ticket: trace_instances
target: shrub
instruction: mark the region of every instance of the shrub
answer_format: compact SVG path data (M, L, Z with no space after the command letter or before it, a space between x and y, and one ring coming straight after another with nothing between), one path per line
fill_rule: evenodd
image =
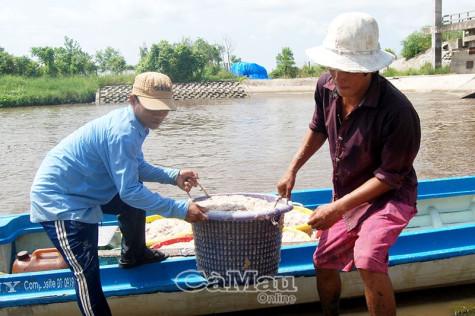
M404 58L409 59L416 56L422 52L426 51L427 49L431 48L431 34L426 35L422 34L419 30L410 34L406 39L402 41L403 48L402 49L401 54Z

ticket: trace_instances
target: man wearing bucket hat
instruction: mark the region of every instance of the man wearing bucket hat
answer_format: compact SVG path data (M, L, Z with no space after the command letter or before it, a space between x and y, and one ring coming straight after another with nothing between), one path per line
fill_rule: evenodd
M339 15L330 24L323 45L306 50L307 55L317 63L329 68L329 73L322 74L317 83L315 93L315 110L308 131L288 169L278 183L278 193L284 197L291 198L291 191L295 184L297 172L324 143L328 139L333 168L333 197L330 203L318 207L312 214L308 223L315 229L324 230L313 258L317 277L317 288L325 315L338 315L341 286L339 271L349 272L356 266L364 283L366 300L371 315L392 315L396 313L394 291L388 273L388 251L410 219L416 214L417 179L413 163L419 149L421 133L418 115L409 100L385 78L379 75L379 71L391 63L394 57L380 49L378 25L374 18L365 13L353 12Z
M40 223L73 272L75 279L75 286L79 308L84 315L110 315L111 311L101 288L98 252L98 223L103 220L103 213L117 214L122 236L121 258L118 265L122 268L130 268L143 264L163 261L169 256L146 246L145 235L145 211L168 217L184 219L189 222L207 221L207 217L204 213L206 209L186 200L177 201L152 192L143 185L144 181L175 185L188 192L197 185L198 174L192 170L181 170L156 166L148 163L143 156L142 145L150 129L158 129L170 111L177 110L173 100L172 82L166 75L154 72L148 72L136 76L130 99L130 106L117 109L84 125L64 139L47 154L36 174L31 190L31 221Z

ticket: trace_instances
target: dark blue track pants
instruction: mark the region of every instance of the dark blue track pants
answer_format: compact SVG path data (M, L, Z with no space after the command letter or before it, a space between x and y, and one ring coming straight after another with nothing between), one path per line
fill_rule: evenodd
M60 252L73 273L75 280L75 288L77 296L77 301L82 314L87 316L94 315L111 315L111 312L103 292L100 279L98 252L98 224L91 224L68 220L65 221L59 220L41 223L49 237L55 246Z
M41 223L52 242L62 255L73 273L76 282L75 287L79 307L83 315L105 315L112 315L102 289L100 278L98 250L98 224L90 224L77 221L66 220L64 221L53 221ZM101 206L103 213L117 215L119 226L122 232L121 257L127 259L135 259L142 256L146 247L145 234L145 211L131 207L123 202L118 194L108 203Z

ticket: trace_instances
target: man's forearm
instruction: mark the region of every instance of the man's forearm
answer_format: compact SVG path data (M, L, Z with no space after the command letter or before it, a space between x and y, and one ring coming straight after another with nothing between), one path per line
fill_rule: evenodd
M341 215L352 209L357 206L376 198L389 191L393 188L379 180L375 176L367 181L362 185L348 194L334 202L335 206L337 206L340 211Z

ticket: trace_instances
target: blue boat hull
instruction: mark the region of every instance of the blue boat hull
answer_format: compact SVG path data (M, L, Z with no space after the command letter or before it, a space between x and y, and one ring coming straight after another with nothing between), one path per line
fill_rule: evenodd
M396 291L405 291L421 288L475 282L475 202L475 177L456 178L421 181L419 189L419 203L423 204L426 199L428 204L424 208L422 218L426 213L430 215L432 228L414 226L401 234L396 243L390 250L390 273ZM104 291L116 313L127 315L126 311L142 309L147 312L143 302L153 301L149 303L161 306L163 312L188 314L186 310L172 304L164 305L167 300L181 300L191 315L201 299L222 298L209 300L201 308L207 308L206 312L223 312L236 310L276 306L259 303L256 298L259 291L241 290L210 290L210 285L196 270L196 257L170 258L162 263L150 264L127 270L118 269L117 264L101 266L101 279ZM73 277L69 269L39 272L0 275L0 316L25 309L39 314L54 311L56 306L61 309L65 306L76 309ZM317 244L313 242L300 245L282 246L278 275L274 277L282 284L291 282L298 291L290 291L280 288L289 300L293 296L296 303L305 303L318 300L315 287L315 274L312 261L312 256ZM41 233L41 226L30 223L27 214L4 216L0 218L0 245L15 244L15 240L26 234ZM292 200L312 209L329 201L331 196L331 189L293 191ZM342 274L342 280L348 289L343 293L343 297L363 296L363 289L356 273L352 272L347 274ZM446 223L444 209L440 205L450 204L451 199L459 199L463 205L446 211L453 218L455 213L463 215L464 222L459 222L454 224ZM105 224L115 224L114 218L108 218ZM429 277L430 273L438 273L439 277ZM465 218L470 212L472 220ZM439 215L440 222L433 220ZM15 248L11 247L10 252L15 253ZM222 300L231 300L227 304Z

